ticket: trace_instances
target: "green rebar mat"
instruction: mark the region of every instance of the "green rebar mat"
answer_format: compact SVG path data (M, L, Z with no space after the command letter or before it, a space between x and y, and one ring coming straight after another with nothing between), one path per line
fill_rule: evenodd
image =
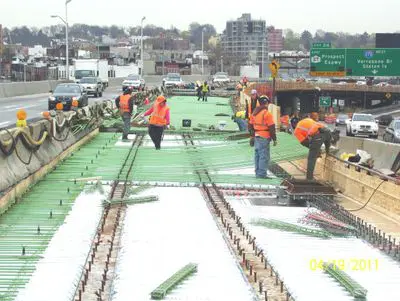
M331 265L325 262L323 263L324 271L327 273L331 276L343 286L351 295L357 299L366 299L367 291L367 290L354 280L351 277L341 270L335 265L331 263Z
M168 293L169 292L184 280L190 276L194 273L197 272L197 264L191 263L189 263L178 271L173 275L165 281L153 291L151 293L151 298L155 300L160 300L164 298Z
M259 219L257 220L252 222L251 224L265 227L272 229L276 229L284 231L296 233L310 236L322 238L331 238L332 235L329 232L325 231L312 229L284 222L278 220L268 219L269 220L263 219Z

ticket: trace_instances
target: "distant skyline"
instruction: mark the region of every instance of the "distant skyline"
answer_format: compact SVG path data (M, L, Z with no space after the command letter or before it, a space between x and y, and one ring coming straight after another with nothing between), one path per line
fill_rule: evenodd
M330 2L319 0L307 0L303 2L296 0L288 0L280 2L257 0L242 3L234 1L229 7L227 1L205 0L199 1L196 7L193 1L175 0L170 2L158 0L143 1L119 0L108 1L90 0L72 0L68 6L68 20L70 24L81 23L103 26L115 25L124 27L139 26L142 17L147 16L143 25L152 24L166 28L173 26L181 30L187 30L190 23L195 22L202 24L208 23L214 25L218 33L222 33L228 20L235 20L244 13L250 13L253 19L265 19L267 24L283 29L291 29L300 33L306 29L314 33L319 29L324 31L356 33L397 32L400 28L400 19L398 15L400 8L400 0L382 0L377 3L370 0L338 0ZM1 0L0 23L5 27L11 28L17 26L40 27L58 24L60 21L49 16L57 14L65 18L65 0Z

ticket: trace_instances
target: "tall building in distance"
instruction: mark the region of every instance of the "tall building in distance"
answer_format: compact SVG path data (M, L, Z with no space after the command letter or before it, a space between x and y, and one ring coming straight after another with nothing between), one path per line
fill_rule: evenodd
M251 20L251 14L241 14L243 16L234 21L227 21L225 29L221 41L223 49L225 55L229 56L232 61L239 64L261 64L263 57L265 62L267 60L268 48L266 37L266 20Z
M271 52L278 53L284 50L284 46L283 31L282 29L276 29L272 26L271 26L267 28L267 37L268 51Z

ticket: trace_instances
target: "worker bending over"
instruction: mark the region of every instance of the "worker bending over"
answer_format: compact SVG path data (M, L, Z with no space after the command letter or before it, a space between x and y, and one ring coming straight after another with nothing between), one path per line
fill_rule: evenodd
M131 123L131 119L134 105L134 97L130 94L132 94L132 89L128 87L123 91L123 94L119 96L115 99L116 106L119 110L124 124L123 129L123 133L122 140L127 140L128 138L128 134L130 130Z
M270 160L270 144L271 138L274 142L274 146L278 145L277 144L277 140L275 126L272 114L268 110L267 106L269 102L269 98L266 96L260 96L259 101L260 105L255 109L251 116L251 122L250 126L254 135L255 159L255 173L257 178L268 178L267 173L268 168Z
M239 127L239 131L245 131L248 129L246 117L246 112L247 111L243 110L235 113L235 115L233 115L231 119L236 123L237 123L238 127Z
M164 128L169 128L170 122L170 110L166 103L167 99L163 96L158 96L153 106L141 116L142 118L150 115L148 131L151 138L155 146L156 150L161 150L161 143L163 135Z
M308 157L307 162L307 180L313 180L313 176L316 163L317 159L320 155L320 151L322 144L325 144L325 150L328 155L332 137L330 130L322 124L318 122L318 114L313 113L310 118L306 118L299 121L294 131L294 136L298 139L301 144L309 149Z

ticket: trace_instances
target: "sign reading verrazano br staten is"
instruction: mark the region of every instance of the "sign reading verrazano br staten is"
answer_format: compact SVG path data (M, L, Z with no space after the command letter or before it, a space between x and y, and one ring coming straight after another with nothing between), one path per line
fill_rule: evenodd
M327 76L329 77L336 76L400 76L400 48L381 48L359 49L332 49L311 49L310 56L310 76Z

